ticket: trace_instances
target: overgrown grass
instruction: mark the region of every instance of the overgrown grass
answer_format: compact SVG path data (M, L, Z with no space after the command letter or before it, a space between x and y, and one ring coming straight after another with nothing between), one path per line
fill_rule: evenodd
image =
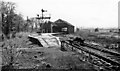
M116 33L112 33L106 32L107 33L103 32L92 32L81 30L81 31L74 33L82 37L86 40L91 41L93 41L104 44L118 44L116 43L120 42L120 39L112 37L98 37L98 35L102 35L115 34L116 36Z

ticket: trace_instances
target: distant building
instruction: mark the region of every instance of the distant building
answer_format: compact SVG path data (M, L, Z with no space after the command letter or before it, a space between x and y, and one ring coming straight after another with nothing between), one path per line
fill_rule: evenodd
M70 33L74 33L74 26L67 22L61 19L59 19L54 22L49 21L44 23L44 25L42 27L44 33L58 33L58 32L70 34Z
M66 21L62 20L63 19L59 19L57 20L53 23L57 26L53 26L53 32L63 32L68 34L73 33L74 33L74 26Z
M99 29L97 28L95 28L95 32L99 32Z

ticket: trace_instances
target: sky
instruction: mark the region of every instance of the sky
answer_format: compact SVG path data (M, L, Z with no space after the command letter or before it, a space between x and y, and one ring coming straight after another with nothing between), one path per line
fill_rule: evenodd
M98 27L99 28L111 28L118 27L118 3L120 0L2 0L4 1L8 1L15 2L16 4L16 10L17 12L22 14L24 17L25 19L28 15L29 19L31 17L35 17L38 15L36 14L41 14L41 9L44 9L48 11L44 14L51 14L51 21L53 21L53 22L58 19L62 19L70 23L76 27L94 28Z

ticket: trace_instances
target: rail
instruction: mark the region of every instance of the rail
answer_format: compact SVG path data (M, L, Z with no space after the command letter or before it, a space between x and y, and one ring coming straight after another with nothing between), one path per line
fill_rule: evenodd
M90 59L91 57L91 55L103 60L104 61L111 64L111 65L116 67L116 69L120 69L120 63L111 59L104 56L96 53L88 50L84 48L84 46L74 44L73 42L67 41L61 41L61 49L67 49L65 50L70 49L72 51L77 50L75 49L80 50L89 54ZM115 54L115 53L114 52L114 54Z
M84 46L87 46L94 49L99 50L103 52L108 53L113 55L120 56L120 53L118 53L114 51L114 52L109 50L109 49L102 48L102 49L98 46L90 45L86 43L85 42Z

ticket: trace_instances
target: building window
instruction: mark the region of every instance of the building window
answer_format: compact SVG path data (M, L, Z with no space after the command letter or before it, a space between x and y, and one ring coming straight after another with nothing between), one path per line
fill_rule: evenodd
M67 31L67 27L63 28L62 27L62 31Z

